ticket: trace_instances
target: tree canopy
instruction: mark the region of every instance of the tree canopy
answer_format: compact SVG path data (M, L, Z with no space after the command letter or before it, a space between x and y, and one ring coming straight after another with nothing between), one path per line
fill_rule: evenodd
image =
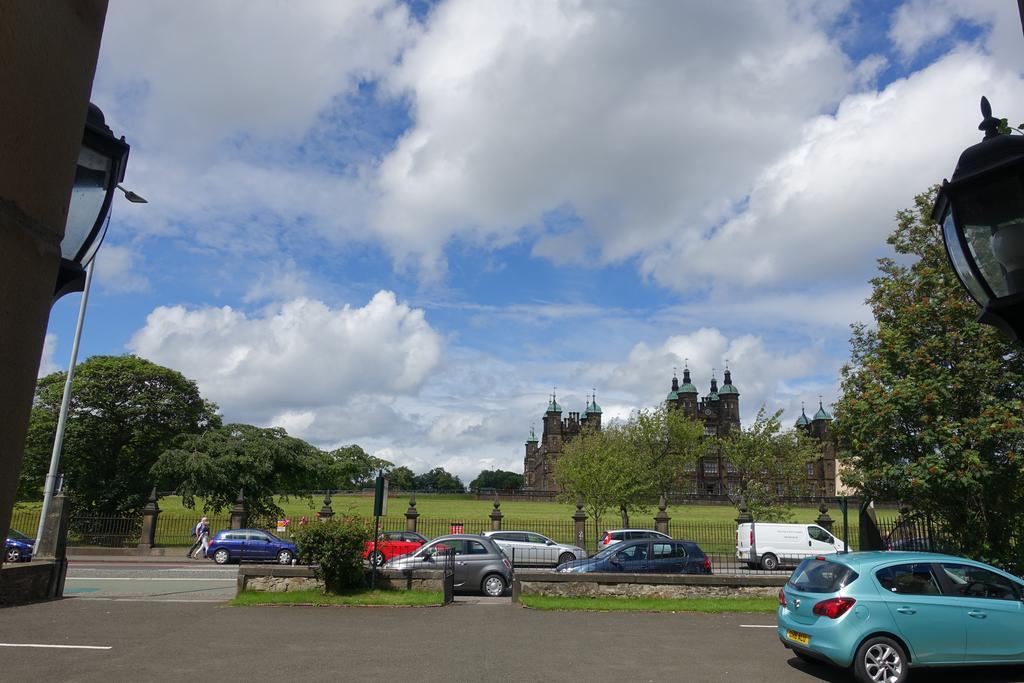
M895 229L888 240L898 257L879 259L880 274L871 281L872 293L868 300L876 323L853 325L850 362L842 370L843 395L835 408L836 435L850 455L843 479L868 497L902 501L945 521L947 530L968 554L1024 568L1024 426L1022 422L1024 367L1020 346L1007 341L994 328L974 322L979 312L948 264L939 227L930 218L935 188L915 198L915 207L898 212Z
M523 484L523 475L518 473L497 469L495 470L483 470L470 484L470 490L488 489L509 490L518 490L522 488Z
M244 424L229 424L197 434L188 434L180 436L175 447L162 453L152 468L152 477L158 486L180 494L186 507L193 507L195 497L203 498L205 512L218 512L231 507L240 489L244 489L251 513L257 516L280 516L283 512L274 499L275 494L306 491L319 487L314 479L320 471L320 451L304 441L288 435L283 428L261 428Z
M424 491L443 492L462 493L465 491L465 487L459 477L451 474L441 467L436 467L423 474L414 477L414 486L416 490Z
M178 372L132 355L120 356L94 356L78 365L73 382L61 462L65 489L76 509L95 514L113 514L137 511L144 503L153 484L149 470L161 454L179 434L193 434L221 424L216 405L202 398L196 384ZM63 371L42 377L37 385L18 492L26 499L40 495L49 464L66 375Z
M753 423L749 427L734 431L727 436L715 439L714 443L734 470L737 483L732 495L743 498L756 520L763 521L789 521L791 515L783 500L784 496L798 496L807 494L806 464L820 456L820 445L813 441L799 430L781 431L781 410L768 416L763 405Z

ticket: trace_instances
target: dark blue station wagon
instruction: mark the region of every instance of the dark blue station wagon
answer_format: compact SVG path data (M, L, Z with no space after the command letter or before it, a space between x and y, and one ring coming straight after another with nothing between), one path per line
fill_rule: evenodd
M206 555L219 564L248 561L263 562L271 561L281 564L289 564L299 555L295 543L281 539L266 531L255 529L220 530L210 542Z
M645 573L675 573L708 574L712 573L711 560L694 541L655 538L632 541L626 541L609 546L590 558L565 563L558 566L555 571L567 573L612 572Z

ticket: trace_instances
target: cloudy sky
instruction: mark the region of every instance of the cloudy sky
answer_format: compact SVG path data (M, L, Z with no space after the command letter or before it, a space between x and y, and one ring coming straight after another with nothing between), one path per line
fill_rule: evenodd
M795 421L802 402L835 401L852 322L870 320L863 302L897 210L952 171L959 150L980 139L978 99L987 94L997 114L1024 120L1024 40L1015 4L1006 0L639 2L420 0L116 2L110 4L93 94L112 128L132 145L126 184L150 200L145 206L115 201L108 238L99 253L81 355L134 353L183 372L234 421L280 426L325 448L352 443L418 472L440 465L470 481L484 467L522 471L523 443L555 386L563 409L581 411L592 388L608 419L659 404L686 358L702 393L728 359L747 423L763 403ZM67 296L54 307L41 371L66 367L79 298Z

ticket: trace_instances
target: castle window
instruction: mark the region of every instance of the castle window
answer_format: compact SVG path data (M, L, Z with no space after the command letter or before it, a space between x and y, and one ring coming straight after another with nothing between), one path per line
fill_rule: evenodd
M811 478L815 477L815 463L809 461L806 466L807 476Z
M715 436L717 432L714 425L705 424L705 436Z
M718 474L718 465L717 461L709 460L708 461L704 461L703 466L704 472L706 475L711 474Z
M691 473L696 471L696 465L694 461L687 461L683 467L684 471Z
M736 471L736 467L729 461L726 461L725 465L726 467L726 472L730 474L735 474L737 470Z

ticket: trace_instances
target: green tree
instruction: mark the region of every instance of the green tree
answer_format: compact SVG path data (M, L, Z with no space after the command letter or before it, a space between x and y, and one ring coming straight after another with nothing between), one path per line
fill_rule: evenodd
M470 484L470 490L488 489L507 490L518 490L522 488L523 482L523 475L514 472L497 469L495 470L483 470Z
M415 476L412 470L406 466L398 466L390 470L389 475L389 488L394 490L409 491L414 490L414 484Z
M244 491L252 514L265 517L279 517L284 513L274 500L275 494L304 491L320 488L314 480L320 472L321 453L305 441L288 435L283 428L261 428L244 424L230 424L200 433L184 435L177 440L176 446L162 453L152 469L152 477L162 489L172 489L181 496L186 507L194 507L196 497L203 498L205 512L218 512L231 507L241 487Z
M582 501L585 510L599 530L602 518L609 510L624 507L638 500L650 490L650 484L642 465L632 453L627 436L622 427L611 426L600 430L586 429L566 444L554 467L554 476L562 491L559 498L568 502Z
M650 495L666 495L678 487L685 475L686 466L695 464L706 450L707 444L704 437L704 426L702 422L688 418L683 411L663 406L657 409L640 411L631 416L624 428L628 443L635 455L640 461L646 474L645 479L650 483Z
M369 455L359 445L350 445L326 452L319 452L318 457L319 469L311 488L329 488L335 490L356 490L371 486L378 471L391 466L391 462Z
M144 503L154 483L149 471L157 458L182 433L195 433L220 424L216 405L203 399L196 384L176 371L135 356L94 356L77 366L64 436L61 465L66 490L76 510L97 514L114 514L137 511ZM40 492L49 464L66 374L58 371L41 378L37 384L19 490L29 498Z
M791 512L782 500L784 496L799 496L807 494L806 464L820 456L819 446L799 430L783 432L780 424L781 410L769 416L762 405L753 424L714 441L715 445L734 469L737 482L733 495L744 499L755 519L761 521L790 521Z
M449 473L441 467L437 467L423 474L419 475L414 478L414 485L415 489L422 491L461 493L465 492L465 487L459 478Z
M873 291L868 300L876 324L852 326L851 360L842 370L843 394L835 409L835 431L841 446L850 453L843 479L869 498L903 501L944 521L947 529L967 554L1024 568L1024 428L1022 422L1024 367L1020 346L1004 339L994 328L976 323L978 308L964 290L948 263L939 226L929 218L936 188L915 198L915 207L897 213L896 228L888 240L898 257L879 259L880 274L871 281Z

